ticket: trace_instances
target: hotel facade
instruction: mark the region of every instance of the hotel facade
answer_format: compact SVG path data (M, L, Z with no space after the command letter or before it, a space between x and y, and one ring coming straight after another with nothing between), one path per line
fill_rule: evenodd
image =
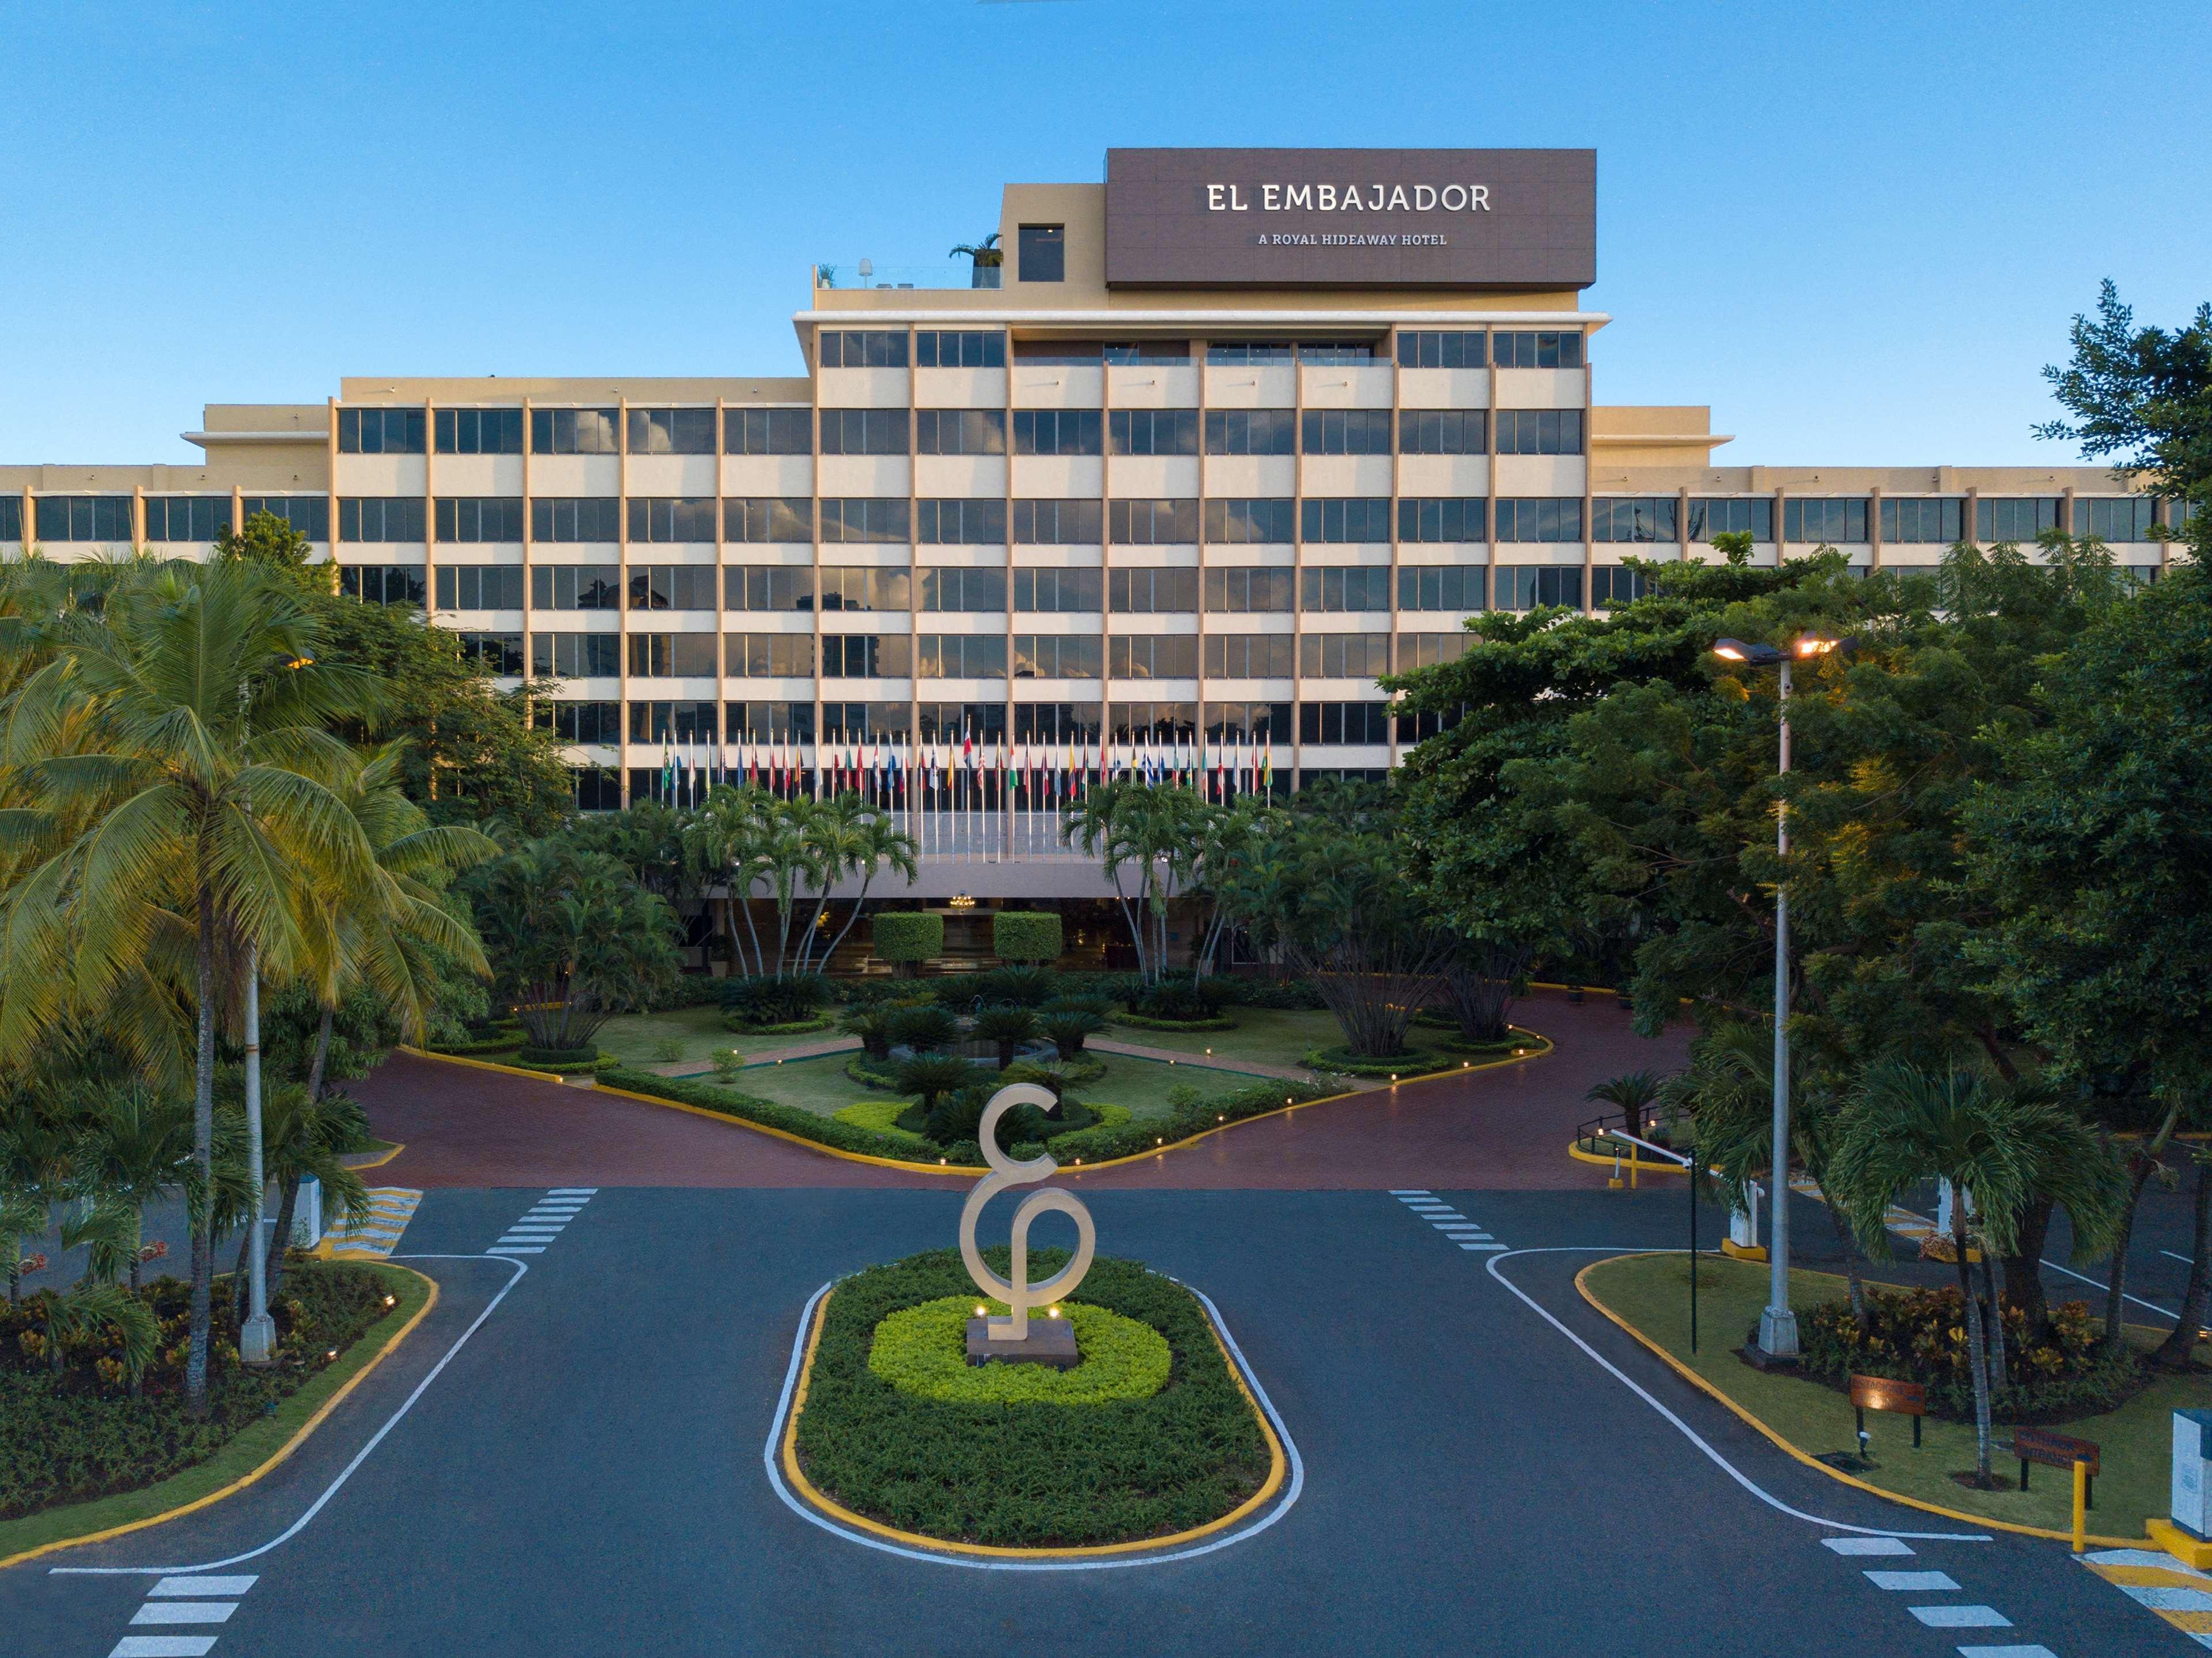
M1596 273L1593 151L1113 150L1103 183L1006 185L992 254L926 271L816 264L793 325L808 372L801 377L349 378L321 405L208 405L196 465L0 467L0 540L70 558L132 548L191 556L254 511L276 512L307 535L361 601L418 606L503 677L558 682L536 714L568 744L581 806L603 809L749 769L794 768L810 790L859 764L894 806L940 803L910 786L916 765L1012 761L1026 769L1011 793L1000 773L916 817L926 860L913 896L1097 897L1097 866L1058 848L1037 795L1051 771L1170 763L1287 790L1320 775L1380 775L1424 732L1389 712L1376 677L1455 656L1469 613L1559 604L1595 610L1635 589L1624 558L1700 559L1721 531L1748 531L1761 565L1835 545L1862 569L1930 567L1959 539L2028 544L2045 528L2099 537L2145 577L2161 566L2166 505L2122 489L2104 468L1724 466L1705 408L1608 406L1594 397L1605 316L1579 303Z

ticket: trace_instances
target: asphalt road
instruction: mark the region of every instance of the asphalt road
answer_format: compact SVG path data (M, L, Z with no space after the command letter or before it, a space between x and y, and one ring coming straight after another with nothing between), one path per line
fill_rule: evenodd
M1963 1529L1844 1488L1796 1465L1678 1382L1578 1301L1569 1280L1599 1250L1675 1244L1682 1227L1680 1191L1443 1193L1515 1252L1467 1252L1386 1191L1089 1190L1102 1250L1144 1260L1211 1294L1294 1436L1307 1470L1304 1494L1272 1529L1200 1559L1114 1570L1014 1576L890 1558L823 1533L785 1509L767 1485L761 1457L801 1306L836 1273L953 1240L957 1190L605 1188L518 1274L508 1261L480 1256L543 1190L432 1190L400 1246L444 1283L445 1297L423 1329L304 1452L246 1494L164 1527L0 1572L0 1649L43 1655L180 1652L118 1640L213 1637L216 1655L314 1651L408 1655L1167 1653L1923 1654L2041 1646L2059 1655L2184 1653L2189 1642L2044 1542L1909 1541L1910 1556L1844 1556L1823 1544L1850 1526L1914 1532ZM152 1575L64 1576L52 1567L192 1567L256 1552L232 1565L221 1625L145 1624ZM1724 1467L1488 1271L1488 1263L1701 1435ZM1966 1608L1987 1608L2003 1625L1946 1626ZM1943 1574L1884 1588L1868 1570ZM333 1493L331 1481L390 1423Z

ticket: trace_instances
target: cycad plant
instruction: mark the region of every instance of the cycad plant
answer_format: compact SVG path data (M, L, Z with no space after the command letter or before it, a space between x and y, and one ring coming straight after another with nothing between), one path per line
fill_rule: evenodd
M1588 1102L1615 1105L1623 1111L1627 1133L1641 1139L1644 1129L1644 1114L1661 1099L1663 1080L1656 1072L1644 1069L1610 1078L1592 1087L1584 1096Z
M1001 1005L981 1009L973 1018L973 1029L978 1038L995 1043L999 1067L1002 1070L1013 1063L1017 1050L1038 1035L1038 1017L1031 1009L1012 1005Z
M900 1091L915 1096L924 1116L933 1116L943 1096L968 1086L975 1080L975 1068L956 1055L921 1054L902 1062L896 1071L896 1083Z
M1081 1055L1086 1038L1103 1028L1104 1022L1098 1013L1084 1007L1054 1006L1045 1008L1037 1017L1038 1033L1053 1042L1061 1062L1073 1061Z

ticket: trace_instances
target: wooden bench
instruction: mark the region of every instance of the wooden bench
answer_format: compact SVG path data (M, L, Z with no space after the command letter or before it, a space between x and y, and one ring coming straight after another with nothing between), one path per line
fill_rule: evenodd
M1853 1374L1848 1379L1850 1401L1855 1410L1857 1430L1864 1443L1864 1413L1869 1409L1911 1417L1914 1449L1922 1448L1921 1420L1926 1410L1924 1385L1913 1382Z
M2020 1462L2020 1490L2024 1492L2029 1490L2029 1470L2033 1464L2069 1469L2077 1462L2086 1465L2087 1484L2085 1507L2094 1508L2094 1479L2101 1472L2100 1446L2095 1442L2044 1429L2023 1428L2014 1430L2012 1451Z

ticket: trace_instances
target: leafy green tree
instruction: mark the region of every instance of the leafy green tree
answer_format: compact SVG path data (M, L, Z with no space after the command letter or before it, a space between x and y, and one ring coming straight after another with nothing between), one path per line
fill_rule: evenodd
M263 509L248 515L240 528L224 531L212 544L216 558L246 560L313 594L336 594L336 564L313 562L313 541L283 518Z
M1174 900L1189 886L1213 811L1190 789L1126 777L1105 781L1079 800L1066 815L1060 832L1063 841L1102 860L1129 929L1144 984L1157 984L1166 970L1168 913Z

